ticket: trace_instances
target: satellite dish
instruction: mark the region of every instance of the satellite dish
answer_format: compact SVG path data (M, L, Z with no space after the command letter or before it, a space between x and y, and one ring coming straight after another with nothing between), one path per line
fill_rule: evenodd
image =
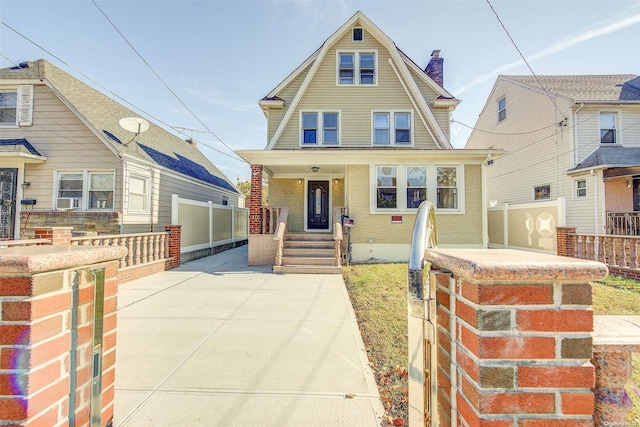
M126 117L119 120L119 125L125 130L136 134L136 136L148 130L150 125L148 121L142 118L138 117Z

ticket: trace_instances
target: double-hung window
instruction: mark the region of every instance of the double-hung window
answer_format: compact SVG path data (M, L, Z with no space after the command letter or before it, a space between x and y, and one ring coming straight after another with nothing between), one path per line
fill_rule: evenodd
M335 145L339 144L339 113L334 111L312 112L305 111L301 113L301 135L302 145Z
M583 179L575 181L576 185L576 192L575 197L578 198L585 198L587 195L587 183L586 179Z
M352 52L338 52L337 83L340 85L373 85L377 84L376 67L377 69L377 56L375 51L356 51Z
M398 170L397 166L378 166L376 169L376 177L377 199L376 207L379 209L397 209L397 180Z
M129 180L128 211L136 213L149 213L149 177L139 175L131 174Z
M79 209L83 210L104 209L114 209L114 201L115 172L83 171L73 171L71 172L57 172L55 208L58 209Z
M500 122L506 119L506 98L504 97L498 101L498 122Z
M417 209L421 203L427 199L427 167L421 166L406 166L406 175L407 187L406 191L407 195L406 205L407 209Z
M600 142L609 144L616 143L616 114L614 113L604 112L599 114L600 134Z
M0 126L15 126L17 123L17 91L0 91Z
M457 180L458 170L456 166L448 166L444 167L437 167L437 209L458 209L458 178Z
M412 116L410 112L373 112L373 145L411 145L412 141Z

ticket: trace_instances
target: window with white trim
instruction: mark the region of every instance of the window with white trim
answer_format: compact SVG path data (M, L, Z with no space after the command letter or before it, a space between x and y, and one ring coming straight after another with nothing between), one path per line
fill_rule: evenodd
M439 209L458 209L458 181L457 177L458 173L458 168L455 166L444 166L442 167L437 167L437 202L436 207Z
M373 112L373 139L373 145L411 145L412 141L412 114L409 112L395 112Z
M0 91L0 126L17 126L17 91Z
M550 184L546 184L548 185L543 185L534 187L534 200L549 200L550 198Z
M134 213L149 213L149 177L140 175L131 174L129 178L129 198L128 211Z
M398 183L397 178L398 170L397 166L378 166L376 169L376 183L377 201L376 205L377 209L397 209L397 185Z
M406 195L407 195L406 204L407 209L417 209L421 203L427 199L427 167L423 166L406 166L406 180L407 184Z
M376 72L377 66L377 51L354 51L352 52L337 52L337 84L342 85L377 85L377 80Z
M339 145L339 113L335 111L324 111L320 112L316 111L311 112L303 111L301 114L301 145Z
M576 190L575 197L578 198L585 198L587 195L587 183L586 179L583 179L575 181L575 186Z
M498 122L500 122L506 119L506 98L504 97L498 101Z
M616 143L616 114L609 112L603 112L599 114L600 137L600 142L609 144Z
M114 204L115 172L111 171L104 172L100 171L83 171L71 171L57 172L56 185L56 192L55 209L103 210L104 209L113 210Z
M363 28L359 27L355 27L352 31L352 41L364 41L364 33Z

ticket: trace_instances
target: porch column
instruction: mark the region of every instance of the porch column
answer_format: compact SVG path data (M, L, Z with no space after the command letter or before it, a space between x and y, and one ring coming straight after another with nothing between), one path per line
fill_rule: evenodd
M251 165L251 186L249 202L249 234L261 234L262 218L262 181L263 165Z
M557 255L571 257L575 257L575 239L576 227L556 227L557 250Z

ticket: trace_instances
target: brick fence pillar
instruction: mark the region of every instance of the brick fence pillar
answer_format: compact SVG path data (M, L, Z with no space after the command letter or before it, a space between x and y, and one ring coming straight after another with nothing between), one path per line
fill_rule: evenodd
M262 226L262 204L263 190L262 183L263 165L251 165L251 190L249 202L250 202L249 223L249 234L261 234Z
M595 369L591 362L593 319L590 281L602 279L607 273L607 266L597 262L512 250L476 250L434 249L426 251L425 256L434 272L436 283L438 338L438 416L441 426L451 425L504 427L508 426L529 427L563 426L594 427L594 401Z
M180 266L181 237L181 225L165 225L165 231L169 232L168 241L168 245L169 251L168 256L173 259L167 262L166 269L171 269Z
M89 425L91 416L100 419L101 427L112 421L114 410L114 398L118 259L126 255L125 247L80 247L32 246L0 249L0 424L28 426ZM101 386L95 395L98 406L92 409L90 397L94 381ZM104 288L98 286L95 272L104 278ZM93 354L97 344L101 352ZM94 366L94 361L99 361L100 365Z
M68 246L71 244L71 240L73 227L44 227L40 228L35 228L35 239L48 239L52 241L52 245L64 246Z
M557 245L557 255L562 256L571 257L575 257L575 239L576 227L556 227Z

